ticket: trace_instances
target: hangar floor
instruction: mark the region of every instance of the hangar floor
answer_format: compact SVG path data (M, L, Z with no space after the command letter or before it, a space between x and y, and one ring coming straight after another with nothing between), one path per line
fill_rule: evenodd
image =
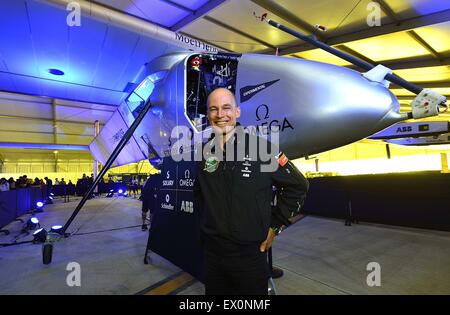
M364 224L345 226L342 221L309 216L279 235L274 246L274 264L284 270L284 277L275 280L277 294L450 294L450 233L443 232ZM203 294L203 286L169 262L151 252L151 264L145 266L143 259L148 234L140 230L140 202L131 198L97 198L88 202L69 230L78 234L55 244L52 263L46 266L42 264L41 245L26 244L0 248L0 294ZM37 215L44 227L65 222L76 205L76 200L66 204L58 199L55 204L46 206L45 211ZM66 270L68 262L78 262L81 268L81 287L70 287L65 283L70 271ZM366 282L369 273L366 269L369 262L377 262L381 267L381 287L369 287ZM0 235L0 243L9 243L19 234L22 224L14 221L7 227L12 233L8 236ZM17 241L30 240L28 236Z

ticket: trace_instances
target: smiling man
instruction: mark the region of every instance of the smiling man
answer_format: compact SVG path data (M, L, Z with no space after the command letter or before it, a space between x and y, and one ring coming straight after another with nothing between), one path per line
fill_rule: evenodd
M237 124L237 120L240 116L240 108L237 104L234 96L228 89L222 88L216 88L209 96L207 101L208 119L214 131L215 135L221 137L222 142L221 148L222 146L233 135Z
M203 156L203 160L197 163L196 172L197 176L194 188L195 205L201 214L201 225L204 249L205 293L209 295L229 294L254 295L267 295L269 274L266 251L270 248L275 237L283 227L291 223L289 219L300 211L308 188L308 182L283 153L277 151L272 153L272 158L278 161L278 167L272 172L261 172L263 162L256 152L251 152L250 143L255 143L259 146L267 144L267 141L259 137L246 133L236 120L240 117L241 110L233 94L225 88L218 88L210 94L207 101L208 119L213 129L213 135L205 146L212 153L208 156ZM278 187L277 207L271 208L272 186Z

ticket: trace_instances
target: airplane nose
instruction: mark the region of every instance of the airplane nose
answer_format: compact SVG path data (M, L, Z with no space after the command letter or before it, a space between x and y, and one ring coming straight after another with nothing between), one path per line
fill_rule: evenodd
M389 91L388 92L391 97L391 102L387 107L385 111L385 114L378 122L373 128L374 130L371 134L375 133L386 128L391 125L397 123L406 119L406 114L401 114L400 111L400 105L397 98Z
M369 81L358 72L344 68L338 67L334 69L329 69L337 73L327 77L329 79L317 86L316 91L319 98L318 100L321 104L317 114L321 121L329 121L331 117L334 121L333 123L337 128L341 122L347 124L347 129L353 129L355 137L365 137L365 134L375 132L399 121L404 120L404 117L399 113L400 109L400 104L394 95L380 83Z
M272 125L272 121L278 121L282 125L280 136L280 145L283 151L290 152L296 155L304 148L310 152L301 152L306 155L325 151L360 140L389 126L405 118L399 114L399 103L393 94L384 86L377 82L372 82L367 79L359 72L350 69L329 64L291 58L254 55L244 55L239 65L238 86L241 92L241 107L243 112L257 112L258 108L265 104L268 110L266 114L267 124ZM253 120L242 121L244 124L257 125L266 123L265 120L252 117ZM248 92L244 95L241 91L247 91L250 86L258 92ZM266 75L261 79L263 73ZM266 82L267 86L262 85Z

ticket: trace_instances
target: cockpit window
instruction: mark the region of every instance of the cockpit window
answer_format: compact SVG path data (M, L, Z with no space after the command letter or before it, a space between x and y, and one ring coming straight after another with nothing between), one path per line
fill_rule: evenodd
M186 70L187 82L185 110L190 122L197 131L201 131L208 127L206 101L210 92L219 87L223 87L235 92L237 75L238 55L203 55L197 54L189 57L187 61Z

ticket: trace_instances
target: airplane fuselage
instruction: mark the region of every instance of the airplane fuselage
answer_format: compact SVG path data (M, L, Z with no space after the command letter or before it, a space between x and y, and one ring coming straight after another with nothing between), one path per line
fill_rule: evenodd
M173 133L179 125L191 129L193 133L208 133L209 127L206 117L206 98L211 91L218 87L225 87L234 92L241 111L240 123L250 132L265 135L279 131L279 147L292 158L298 158L321 152L357 141L404 119L399 113L399 103L393 94L383 85L368 80L356 71L333 65L305 60L273 56L249 54L202 54L185 52L171 54L158 58L149 63L143 76L144 80L135 92L142 95L142 85L147 85L149 90L147 97L152 104L152 108L134 134L134 138L126 148L128 156L123 158L124 162L136 155L135 160L139 160L153 154L160 157L167 156L176 140ZM125 121L124 128L132 123L141 105L135 105L146 96L135 98L131 95L119 108L120 117ZM104 139L98 138L91 147L94 152L111 150L101 150L97 148L111 146L110 133L106 130ZM118 126L117 120L113 125Z

